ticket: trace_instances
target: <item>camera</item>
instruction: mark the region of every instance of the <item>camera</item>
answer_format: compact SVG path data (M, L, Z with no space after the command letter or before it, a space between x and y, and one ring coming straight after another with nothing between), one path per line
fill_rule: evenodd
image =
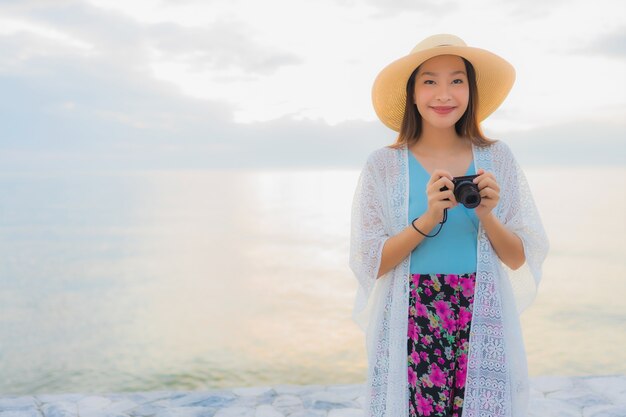
M468 176L453 177L452 181L454 185L454 195L457 201L462 204L467 208L475 208L480 204L481 198L477 184L475 184L471 181L479 175L470 175ZM442 191L448 190L449 189L445 186L439 190Z

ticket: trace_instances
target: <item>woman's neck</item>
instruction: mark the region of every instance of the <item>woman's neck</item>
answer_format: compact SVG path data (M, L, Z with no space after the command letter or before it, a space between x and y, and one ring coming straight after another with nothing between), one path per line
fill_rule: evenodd
M414 146L414 150L432 156L445 156L463 149L468 145L467 141L464 141L456 132L453 126L450 128L442 129L438 129L426 124L424 124L419 140Z
M441 156L448 156L463 151L469 146L471 146L471 142L460 137L454 131L454 135L447 135L443 134L439 136L426 135L422 134L417 142L412 146L412 150L419 154L436 157Z

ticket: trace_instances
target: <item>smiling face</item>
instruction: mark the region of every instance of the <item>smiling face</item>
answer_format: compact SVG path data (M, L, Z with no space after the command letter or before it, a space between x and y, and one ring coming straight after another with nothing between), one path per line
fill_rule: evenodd
M424 123L436 128L445 128L454 127L455 123L462 117L466 110L469 102L469 85L464 61L461 57L454 55L441 55L429 59L422 63L415 79L414 100Z

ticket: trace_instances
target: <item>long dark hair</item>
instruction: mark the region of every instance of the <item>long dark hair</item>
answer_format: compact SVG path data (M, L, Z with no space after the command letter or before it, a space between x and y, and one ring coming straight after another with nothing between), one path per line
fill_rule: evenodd
M475 71L473 65L462 56L465 65L469 86L469 95L468 106L464 114L455 124L455 130L458 135L463 138L468 138L474 144L482 147L491 145L497 141L488 138L484 135L478 122L476 108L477 108L478 94ZM407 82L406 89L406 103L401 127L396 142L387 147L394 148L399 148L405 145L410 147L419 140L422 132L422 118L415 104L413 93L414 93L416 75L421 67L421 64L412 73Z

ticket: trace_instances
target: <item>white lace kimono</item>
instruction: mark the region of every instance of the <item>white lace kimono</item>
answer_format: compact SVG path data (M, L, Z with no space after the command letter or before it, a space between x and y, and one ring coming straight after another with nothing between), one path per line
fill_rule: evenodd
M493 212L502 223L522 239L526 260L525 264L514 272L502 263L495 252L481 223L478 232L476 282L469 342L468 360L462 417L526 417L529 393L526 357L519 320L519 315L534 299L541 276L541 268L548 251L549 243L524 174L507 145L501 140L487 147L473 146L474 165L494 174L500 187L500 199ZM353 312L353 319L365 333L368 368L368 376L364 392L366 417L409 417L408 365L407 344L410 256L377 280L383 245L387 239L408 227L408 151L406 145L402 149L378 148L370 154L358 180L352 207L349 266L357 278L358 286Z

